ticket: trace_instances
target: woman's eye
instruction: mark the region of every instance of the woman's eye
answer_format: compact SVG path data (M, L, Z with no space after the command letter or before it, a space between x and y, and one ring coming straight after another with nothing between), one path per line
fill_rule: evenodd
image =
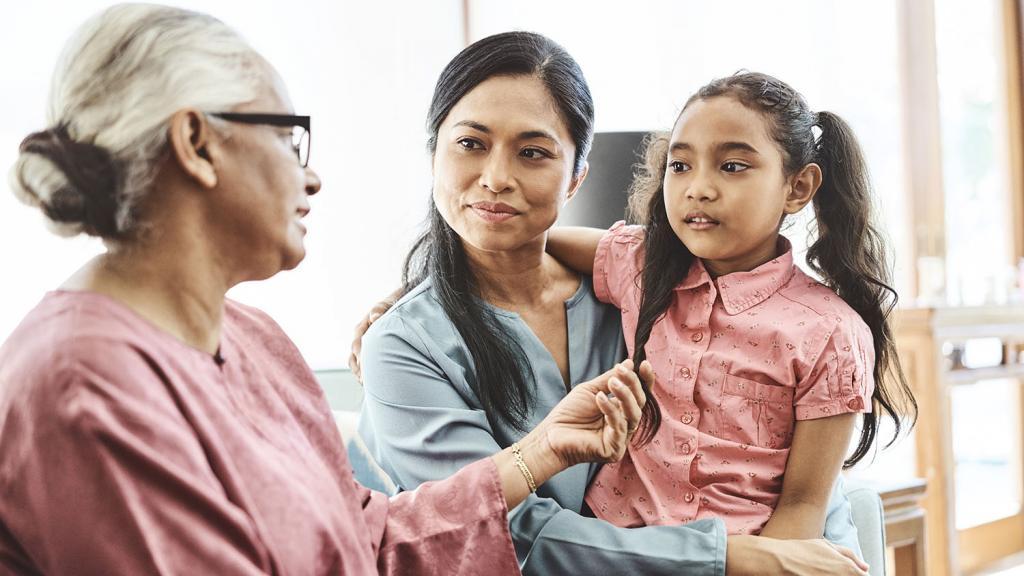
M467 150L473 150L478 149L482 147L479 142L473 139L467 138L463 138L458 140L457 139L457 144L461 147Z
M680 173L688 171L690 168L690 166L684 162L680 161L671 161L668 166L671 171L675 173Z
M750 166L739 162L727 162L722 165L722 170L729 173L736 173L744 171Z

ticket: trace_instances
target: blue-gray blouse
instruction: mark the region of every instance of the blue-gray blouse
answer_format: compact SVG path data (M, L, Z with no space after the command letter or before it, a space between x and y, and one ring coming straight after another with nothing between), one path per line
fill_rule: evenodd
M473 360L458 331L445 314L428 280L409 293L373 324L364 337L361 359L365 391L359 431L377 462L401 489L412 489L427 481L443 479L470 463L496 453L520 438L522 433L503 425L492 428L473 389ZM719 519L707 519L684 525L624 529L580 513L587 484L598 466L581 464L557 474L509 513L510 530L523 574L724 574L726 542L725 526ZM590 278L584 278L577 293L566 302L570 379L573 386L596 377L625 356L619 310L595 299ZM529 417L530 430L567 394L556 361L528 326L515 313L492 307L502 325L521 345L536 376L535 404ZM839 481L830 503L825 535L831 540L859 551L848 501L843 494Z

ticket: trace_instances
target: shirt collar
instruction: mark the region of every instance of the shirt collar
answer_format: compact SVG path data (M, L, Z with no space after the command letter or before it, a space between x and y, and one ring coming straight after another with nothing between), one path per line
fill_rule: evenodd
M743 312L767 299L788 283L795 273L791 243L784 236L779 236L778 250L780 255L750 271L733 273L717 278L717 287L726 311L729 315L735 315ZM700 259L696 258L686 277L677 289L692 289L712 281Z

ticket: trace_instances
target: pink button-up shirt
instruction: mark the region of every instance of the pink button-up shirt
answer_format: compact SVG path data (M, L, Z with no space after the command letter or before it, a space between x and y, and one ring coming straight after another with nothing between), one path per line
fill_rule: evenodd
M770 517L779 498L795 420L813 419L851 412L869 412L873 383L874 350L871 332L861 318L831 290L795 267L788 241L782 238L783 255L749 272L738 272L712 280L698 258L675 292L673 304L653 329L645 349L658 377L653 392L662 407L662 425L652 442L640 448L631 445L623 461L602 468L587 493L586 500L597 516L620 526L676 524L711 517L722 517L730 534L758 534ZM594 282L597 297L621 309L626 344L632 356L642 292L636 282L643 263L643 229L618 223L601 240L595 261Z

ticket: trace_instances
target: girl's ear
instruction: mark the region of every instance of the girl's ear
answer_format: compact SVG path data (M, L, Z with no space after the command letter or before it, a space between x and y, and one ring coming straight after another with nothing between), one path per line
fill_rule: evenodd
M802 168L797 174L792 177L791 182L790 190L786 197L785 208L785 214L794 214L798 212L811 201L818 190L822 182L822 172L820 166L815 163L809 163Z

